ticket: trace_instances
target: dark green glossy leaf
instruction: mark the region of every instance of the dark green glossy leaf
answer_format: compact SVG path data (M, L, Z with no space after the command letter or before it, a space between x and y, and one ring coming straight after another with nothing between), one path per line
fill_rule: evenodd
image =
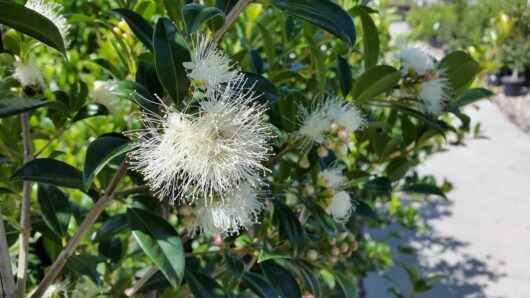
M97 264L104 262L104 259L98 256L90 255L74 255L67 259L66 266L67 268L83 276L89 280L93 282L99 287L103 286L102 285L102 278L97 269Z
M65 47L62 35L53 22L42 15L21 5L8 1L0 0L0 23L30 36L59 51L65 56Z
M201 272L192 270L186 270L185 275L186 281L189 286L191 291L195 297L208 298L215 298L228 297L222 286L216 281L207 275Z
M341 88L342 93L344 97L349 93L351 89L353 84L352 73L351 69L346 59L342 58L341 56L337 55L337 69L338 67L337 75Z
M309 287L315 298L319 298L323 297L322 293L322 289L319 281L316 268L312 268L310 264L301 260L296 262L296 264L299 269L299 271L304 280L305 285Z
M190 3L185 5L183 9L183 16L184 22L186 29L188 35L193 33L197 31L202 25L206 23L213 18L218 17L224 21L225 17L225 13L217 7L205 7L201 5L194 3Z
M355 283L353 278L349 277L342 273L334 270L333 275L335 276L337 283L335 288L339 287L341 291L338 291L337 296L338 297L353 298L357 298L356 289Z
M287 12L292 15L316 25L344 40L346 42L351 46L355 43L356 35L355 27L352 19L349 13L344 10L341 6L333 1L325 0L272 0L271 3L275 6Z
M280 93L274 84L267 79L260 75L254 73L244 72L246 80L242 87L246 89L254 91L256 96L259 96L258 101L263 102L268 102L270 103L279 100L281 96Z
M72 119L73 122L92 117L99 116L104 116L109 114L108 108L99 103L89 103L81 108L79 111Z
M280 295L282 298L298 297L302 296L300 288L296 279L292 276L290 272L284 268L273 261L267 261L260 264L260 268L264 273L266 277Z
M33 110L48 104L50 103L49 101L18 97L14 97L16 98L12 98L4 99L0 100L0 118L2 118L10 116L15 115Z
M123 245L118 237L110 237L110 238L106 240L99 243L98 249L98 253L102 256L110 260L111 262L116 263L122 258L123 254Z
M133 102L142 108L151 111L155 113L159 113L159 105L151 95L150 92L141 85L135 82L131 81L122 80L114 83L109 89L110 92Z
M465 91L474 80L477 73L479 69L479 64L468 54L462 51L456 51L449 54L442 59L439 64L439 68L444 69L446 77L449 79L450 85L453 90L455 96L458 97L461 93Z
M146 47L149 51L153 52L153 29L151 25L140 15L133 11L127 9L119 8L111 10L122 16L129 26L131 30L137 37Z
M155 67L150 63L142 59L138 59L136 76L135 79L138 84L142 85L145 89L149 91L150 95L154 96L158 96L159 98L163 98L164 91L163 87L158 79Z
M70 165L58 160L47 158L40 158L28 162L15 172L11 178L11 181L31 181L50 184L57 186L61 186L71 188L75 188L84 190L82 172Z
M313 216L320 226L324 229L330 234L334 234L336 231L336 225L334 220L327 214L325 210L313 201L310 199L301 197L299 198L309 211L312 216Z
M393 181L396 181L402 178L407 173L412 164L413 163L406 158L402 157L398 157L390 162L387 166L385 170L388 178Z
M53 242L59 246L62 246L62 240L59 235L50 229L50 228L45 222L41 214L37 214L33 213L32 215L31 213L31 221L32 229L38 232L44 236L46 238Z
M115 137L106 136L104 137L100 137L89 144L86 155L83 176L83 181L86 189L90 188L91 183L95 177L104 167L107 164L114 158L126 152L130 149L130 144L128 139Z
M364 61L365 69L368 69L376 65L379 57L380 48L380 44L379 35L377 28L369 13L366 6L358 6L357 9L362 23L363 37L363 57Z
M391 182L388 178L384 177L378 177L368 181L364 184L364 188L368 189L381 191L390 193L391 191L392 193L392 186Z
M291 244L293 257L300 254L305 246L306 238L305 232L301 225L299 221L288 206L284 203L278 199L273 199L274 207L274 217L278 220L279 224L279 229L281 237L287 239Z
M126 214L117 214L105 220L101 226L92 235L91 240L94 242L99 242L107 240L112 237L117 235L129 227Z
M68 227L72 214L68 197L56 187L39 183L38 188L38 196L37 196L43 218L47 225L57 234L66 239L68 236Z
M483 88L475 88L467 90L466 90L463 94L455 103L451 104L451 108L460 108L485 98L491 97L491 96L495 95L493 92L487 89Z
M267 245L261 250L259 255L258 258L257 263L260 263L268 260L277 259L291 259L292 257L289 253L280 248L281 249L276 249L268 247L271 245Z
M355 83L353 87L353 96L355 100L367 100L385 92L391 91L398 82L400 78L400 74L398 70L390 66L384 65L380 65L369 69L363 73Z
M164 274L172 286L176 288L183 279L185 258L182 242L175 229L166 221L160 217L148 211L136 208L129 208L127 211L127 217L134 236L146 254Z
M277 298L278 295L270 283L262 276L258 274L251 272L247 272L243 275L243 279L245 283L258 297L263 298Z
M435 185L429 184L412 184L414 185L410 185L404 186L401 190L402 192L415 194L434 195L439 196L445 199L448 199L445 194L440 188Z
M187 94L190 83L185 69L182 63L191 61L191 55L187 44L184 38L178 29L172 21L165 17L160 17L155 25L154 40L155 65L157 73L161 83L177 105Z

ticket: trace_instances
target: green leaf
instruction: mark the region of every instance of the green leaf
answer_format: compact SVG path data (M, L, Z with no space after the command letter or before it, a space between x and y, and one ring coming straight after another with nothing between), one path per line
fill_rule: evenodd
M153 27L140 15L133 11L127 9L120 8L116 9L111 10L121 15L127 23L132 31L145 46L149 51L153 52Z
M123 245L119 238L117 237L110 237L110 238L106 240L99 243L98 249L98 253L102 256L114 263L116 263L122 258L123 254Z
M349 92L351 89L353 84L352 73L351 69L346 59L342 58L341 56L337 55L337 65L338 69L337 73L337 77L339 81L341 88L342 93L345 98Z
M469 87L474 80L477 73L479 69L479 64L468 54L462 51L456 51L449 54L442 59L439 64L439 68L444 70L447 77L454 92L454 95L457 97Z
M352 298L356 298L357 297L356 292L356 287L352 277L351 278L338 271L334 271L333 274L336 278L337 284L340 288L342 293L338 297Z
M484 98L487 98L492 96L495 95L493 92L487 89L483 88L472 88L474 89L469 89L464 92L463 94L455 103L451 104L451 108L460 108L480 100Z
M191 291L195 297L208 298L216 298L227 297L227 295L223 288L218 282L211 278L207 275L201 272L187 269L185 273L186 280L189 286Z
M273 199L274 207L274 217L278 220L279 224L279 231L282 238L286 238L291 243L292 251L293 256L298 256L302 251L306 243L305 239L306 237L305 232L301 225L299 221L288 206L284 203L278 199Z
M363 6L357 6L356 10L359 14L361 20L363 33L363 57L364 61L365 69L368 69L376 65L379 57L380 45L379 34L374 22L369 14L367 7L362 5Z
M324 229L330 234L334 234L336 231L336 225L334 220L328 215L324 209L320 206L310 199L299 197L299 198L309 211L312 216L313 216L320 226Z
M187 94L190 83L185 69L182 63L191 61L191 55L187 44L183 36L173 22L169 19L165 17L160 17L155 25L154 38L154 43L155 65L158 76L165 89L168 93L178 105Z
M38 214L32 213L31 216L31 223L32 229L38 232L51 241L59 246L63 245L62 244L62 240L60 236L52 230L50 228L46 223L41 215L42 214Z
M97 116L104 116L109 114L108 108L99 103L89 103L81 108L75 115L72 119L73 123L74 122L84 119Z
M0 0L0 23L5 25L15 30L28 35L59 51L64 55L66 55L63 38L59 30L52 21L37 12L15 3L8 1Z
M372 98L378 95L391 90L398 82L400 78L400 74L398 70L390 66L384 65L380 65L371 68L363 73L355 83L353 87L353 95L354 99L364 101Z
M267 245L261 250L259 255L258 258L257 263L260 263L268 260L277 259L290 259L291 255L281 249L273 249L268 247L271 245Z
M286 298L297 297L301 297L301 291L298 283L288 270L287 270L273 261L261 262L260 267L266 277L274 287L281 297Z
M136 208L129 208L127 211L127 217L134 236L146 254L164 274L174 289L179 285L183 278L184 272L185 256L182 242L175 229L165 220L151 212Z
M244 72L245 78L246 80L242 86L243 89L248 92L247 90L251 90L255 92L255 96L259 96L257 100L261 102L267 102L271 103L280 99L281 96L280 93L274 84L262 76L258 74L248 72Z
M392 186L391 182L388 178L384 177L377 177L373 179L368 181L364 184L364 188L367 189L381 191L389 193L392 192Z
M190 3L185 5L183 9L183 17L186 30L188 35L196 32L203 24L216 17L220 17L224 23L225 17L225 13L217 7L205 7L201 5L194 3Z
M151 95L150 92L138 83L132 81L122 80L114 83L109 89L110 92L122 98L129 100L133 102L142 108L150 111L155 113L159 113L159 106L158 104Z
M102 285L102 279L100 275L97 270L97 264L104 262L104 259L98 256L90 255L74 255L69 257L66 263L66 267L71 270L83 276L89 280L93 282L99 287L103 286Z
M37 196L43 218L45 222L53 231L64 239L68 238L68 226L72 215L72 211L67 196L56 187L43 184L38 184L38 194Z
M263 48L264 48L268 63L269 63L269 67L272 68L275 63L277 62L276 57L276 46L270 32L269 31L265 26L259 23L256 23L257 26L262 36L263 40Z
M128 139L116 137L105 136L98 138L88 145L83 174L83 182L85 186L85 189L89 189L95 176L114 158L126 152L130 149L130 144Z
M243 276L243 280L248 287L260 298L277 298L278 295L270 283L262 276L258 274L251 272L246 272Z
M74 188L84 190L82 174L79 170L61 161L49 158L40 158L28 162L15 172L10 179L12 181L31 181L50 184L70 188Z
M2 118L18 114L36 109L50 103L50 101L18 97L14 97L16 98L12 98L4 99L0 100L0 118Z
M439 196L447 200L448 199L445 194L440 188L435 185L429 184L412 184L414 185L409 185L405 186L400 190L403 192L408 193L419 194L430 195L434 195Z
M322 293L322 289L318 277L317 270L308 263L301 260L297 260L296 264L304 280L304 284L309 287L315 298L319 298L323 297Z
M113 216L112 216L105 220L101 226L92 235L91 240L94 242L100 242L105 241L112 237L117 235L121 232L129 227L127 216L126 214L118 214Z
M346 42L351 46L355 43L356 33L354 24L350 14L339 5L333 1L325 0L272 0L271 3L275 6L294 16L314 24L333 34Z
M155 67L150 63L142 59L138 59L137 66L137 70L135 80L137 83L141 85L154 97L155 95L161 98L163 97L164 91L163 87L157 77Z
M8 247L10 247L16 242L19 237L19 231L13 226L6 221L3 221L3 225L5 230L6 239Z
M396 181L402 178L407 173L412 164L413 163L406 158L402 157L398 157L390 162L387 166L385 170L388 178L393 181Z

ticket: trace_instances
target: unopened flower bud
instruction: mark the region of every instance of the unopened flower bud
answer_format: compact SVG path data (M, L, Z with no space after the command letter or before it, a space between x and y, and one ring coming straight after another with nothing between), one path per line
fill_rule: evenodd
M301 168L306 169L307 169L311 166L310 165L307 155L304 155L300 160L298 164Z
M334 133L336 132L338 128L338 124L336 122L332 122L330 125L330 132Z
M348 146L346 144L342 144L338 146L337 146L336 150L339 155L346 155L348 152Z
M349 250L349 245L347 243L343 243L341 247L343 253L347 253Z
M338 257L334 256L331 256L329 260L332 265L336 264L338 261Z
M353 243L351 242L355 242L355 236L352 234L348 234L347 237L348 242Z
M314 194L315 192L315 187L313 185L309 184L307 184L306 186L305 184L304 191L303 189L305 195L310 196Z
M328 149L333 149L335 146L334 142L333 142L330 140L326 140L324 143L324 147L326 147Z
M348 234L349 233L344 232L346 233L339 233L336 238L337 238L337 241L341 242L345 240L347 238Z
M357 242L353 242L350 246L350 251L352 251L352 252L357 250L358 249L358 245Z
M307 257L311 260L313 261L317 260L318 256L318 252L316 250L310 249L307 253Z
M192 214L193 212L193 208L189 205L183 205L179 207L178 211L180 215L184 216L188 216Z
M334 256L336 256L340 255L340 249L338 247L334 246L331 250L331 254Z
M325 148L327 147L321 146L317 149L317 153L319 157L324 158L328 156L329 154L328 149Z
M122 32L121 32L120 28L116 27L113 27L113 30L116 34L121 35Z
M349 139L349 135L347 131L343 129L341 129L338 134L341 140L346 141L350 140Z

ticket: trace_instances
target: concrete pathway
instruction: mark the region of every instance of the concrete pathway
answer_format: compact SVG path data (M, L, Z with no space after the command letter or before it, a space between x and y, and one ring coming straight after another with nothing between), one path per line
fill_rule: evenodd
M481 297L530 298L530 137L510 122L493 102L483 101L478 105L479 109L472 107L467 110L473 120L481 122L483 133L489 138L468 140L465 147L448 147L449 151L438 153L430 158L417 170L423 175L433 175L439 182L446 178L453 183L454 190L448 194L452 203L422 204L421 209L428 232L423 234L406 232L399 228L393 227L385 231L374 233L373 238L382 239L391 232L398 232L402 238L392 240L393 251L399 255L397 263L419 264L422 272L430 274L440 273L446 276L435 283L432 290L416 297ZM394 297L387 292L390 283L381 277L384 273L406 285L408 280L403 270L398 266L390 271L372 275L365 281L369 298ZM396 246L406 243L417 249L417 254L412 256L396 252Z

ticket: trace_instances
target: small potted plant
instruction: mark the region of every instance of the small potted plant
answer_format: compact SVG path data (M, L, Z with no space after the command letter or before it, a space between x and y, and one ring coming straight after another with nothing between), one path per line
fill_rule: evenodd
M530 40L526 37L516 37L508 40L501 48L501 60L505 66L509 67L512 71L512 75L502 77L502 82L504 86L504 94L507 96L521 96L525 81L524 74L525 67L528 63L530 48Z

